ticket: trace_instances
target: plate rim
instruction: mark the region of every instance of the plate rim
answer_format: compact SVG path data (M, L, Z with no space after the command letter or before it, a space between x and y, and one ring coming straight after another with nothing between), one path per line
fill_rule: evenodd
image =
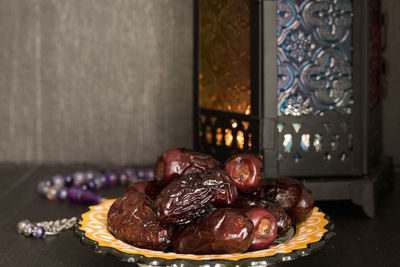
M75 225L75 235L79 237L82 244L86 245L94 249L96 254L104 255L108 255L116 257L121 261L152 266L173 266L186 267L204 265L209 266L234 267L239 266L270 265L281 262L291 261L301 257L307 256L316 251L321 249L325 245L329 239L333 238L337 234L333 231L335 226L333 220L324 212L318 207L318 211L324 214L324 218L329 222L323 228L326 230L319 241L309 243L306 248L297 249L287 253L277 253L271 256L261 257L254 257L236 260L222 259L207 259L203 260L181 259L168 259L156 257L148 257L141 254L138 254L123 252L115 248L107 246L102 246L96 241L86 236L86 231L80 229L82 226L81 221L83 220L82 215L90 210L90 206L87 211L83 213L78 219Z

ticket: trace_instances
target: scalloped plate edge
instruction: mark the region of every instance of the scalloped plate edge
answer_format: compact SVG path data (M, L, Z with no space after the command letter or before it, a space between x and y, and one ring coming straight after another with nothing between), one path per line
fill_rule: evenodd
M319 241L308 244L306 248L298 249L288 253L278 253L272 256L252 258L236 260L227 260L223 259L213 260L201 260L179 259L167 259L155 257L148 257L138 254L132 254L120 251L118 249L106 246L99 246L98 242L87 237L85 231L80 229L81 225L82 217L80 216L75 227L75 233L80 239L83 244L93 248L96 254L114 256L125 262L155 266L187 267L194 266L210 266L226 267L249 266L266 266L282 262L294 260L300 257L307 256L323 247L329 239L333 238L337 234L333 232L334 224L330 217L319 208L318 209L319 211L324 213L324 217L329 223L323 227L328 231L324 233Z

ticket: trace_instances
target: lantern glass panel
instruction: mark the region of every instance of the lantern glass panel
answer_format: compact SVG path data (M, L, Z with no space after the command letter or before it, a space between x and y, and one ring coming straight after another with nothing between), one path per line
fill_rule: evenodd
M328 111L333 111L339 114L351 114L354 102L353 97L352 58L353 42L352 38L353 18L353 0L278 0L278 29L277 33L278 49L278 99L277 110L279 116L286 115L292 116L311 115L323 115Z
M202 0L200 6L200 37L199 86L199 106L202 108L239 113L249 115L251 111L250 64L250 19L249 0L222 1Z

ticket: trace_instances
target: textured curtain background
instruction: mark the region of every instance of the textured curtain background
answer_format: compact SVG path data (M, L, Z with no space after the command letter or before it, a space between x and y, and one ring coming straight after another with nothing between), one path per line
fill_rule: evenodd
M152 164L157 154L172 146L192 146L192 0L0 0L0 162L90 162L122 164ZM385 153L394 156L396 164L400 164L400 89L400 15L400 0L383 0L384 10L389 13L389 39L385 56L388 61L388 89L384 104L384 137Z
M152 164L157 154L170 147L179 146L192 146L192 1L184 0L0 0L0 161L25 162L104 162L118 164Z

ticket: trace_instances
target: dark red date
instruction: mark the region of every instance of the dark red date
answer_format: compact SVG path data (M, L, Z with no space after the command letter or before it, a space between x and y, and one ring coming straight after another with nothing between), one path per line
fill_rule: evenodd
M202 217L195 224L189 225L181 229L174 235L173 242L173 248L175 252L180 253L202 254L219 253L241 253L247 251L253 239L254 233L254 227L252 221L241 211L226 208L212 211L212 212Z
M188 149L182 148L176 148L165 151L157 160L154 171L155 175L155 179L159 181L162 185L166 185L175 179L186 174L202 172L208 169L221 168L222 164L211 156L193 151Z
M156 199L157 213L161 220L166 223L173 224L185 224L200 216L212 208L214 205L223 206L231 205L236 199L238 194L235 186L231 180L223 170L209 170L202 173L195 173L187 174L173 181L162 190Z
M234 204L235 207L240 208L261 207L266 209L274 215L277 223L278 231L278 235L282 235L286 233L290 228L292 224L292 219L279 204L264 200L260 199L253 198L241 196L239 196Z
M107 219L108 229L113 233L116 238L133 245L142 248L165 251L170 245L173 232L172 227L161 223L155 212L155 206L153 201L149 197L142 193L132 192L128 192L114 202L108 213Z
M279 178L275 179L267 179L265 184L262 189L265 199L281 205L292 218L294 222L298 223L306 220L311 213L314 206L314 200L312 194L303 184L298 181L294 179L288 178Z
M150 198L155 199L161 190L162 189L157 182L158 181L141 181L139 182L133 183L129 185L125 192L125 193L132 192L138 192L143 193L150 197Z
M312 195L312 192L303 186L302 187L301 194L297 203L287 211L288 213L293 219L296 223L302 222L306 220L311 215L314 205L314 199Z
M227 160L224 168L229 177L233 180L235 184L239 191L244 192L248 192L257 188L261 184L261 180L264 178L263 167L263 162L261 157L251 154L240 154L234 156Z
M254 237L249 248L250 251L265 249L269 247L275 240L277 236L278 227L277 226L277 222L274 215L265 208L257 207L254 207L243 210L246 214L252 221L254 225Z
M289 178L279 178L277 179L266 179L265 185L263 187L264 192L266 200L271 201L275 203L279 203L283 209L287 210L294 206L298 201L301 194L301 184L296 180Z

